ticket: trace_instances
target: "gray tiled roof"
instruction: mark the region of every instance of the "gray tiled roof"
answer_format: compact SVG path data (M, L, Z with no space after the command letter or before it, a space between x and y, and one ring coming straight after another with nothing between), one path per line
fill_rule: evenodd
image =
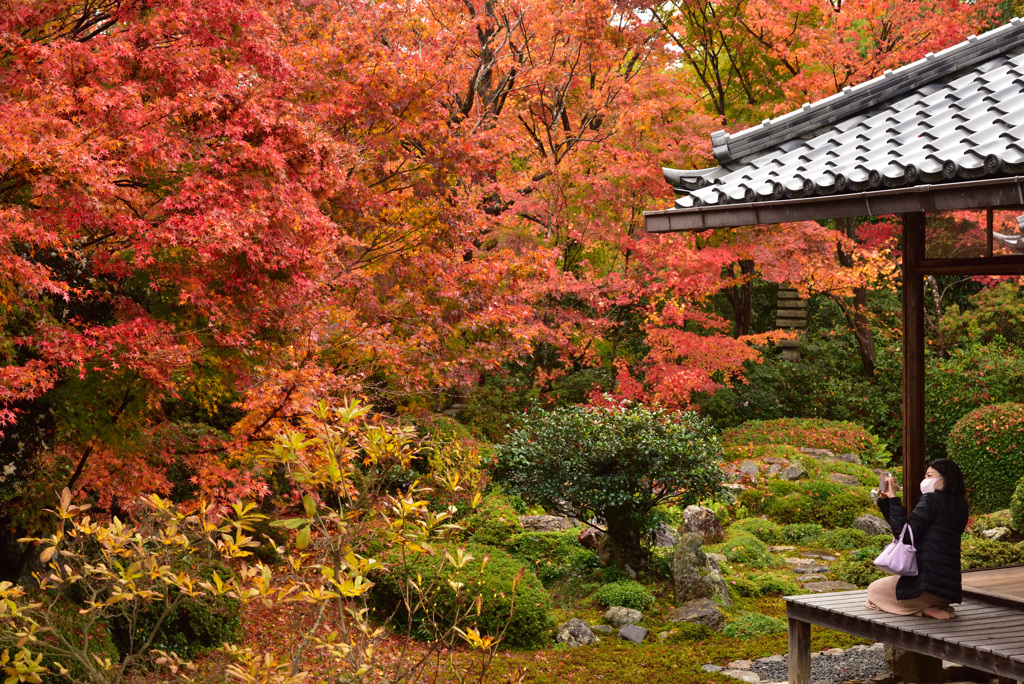
M677 207L686 208L860 192L877 188L939 183L1024 173L1024 20L1014 19L1011 23L825 99L736 134L712 134L715 154L722 166L692 171L665 169L665 178L684 196L676 201Z

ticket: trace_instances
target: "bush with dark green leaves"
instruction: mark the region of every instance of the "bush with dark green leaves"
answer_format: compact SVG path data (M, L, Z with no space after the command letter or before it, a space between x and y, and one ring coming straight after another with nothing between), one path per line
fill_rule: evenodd
M869 559L842 559L831 564L829 572L834 580L848 582L859 587L865 587L873 581L885 577L886 573L874 566L872 562L877 553Z
M785 621L780 619L753 612L743 612L727 623L722 632L725 637L747 640L771 634L783 633L787 631L787 625Z
M429 587L426 609L415 614L411 627L414 638L429 640L446 631L457 622L462 629L475 625L482 635L497 636L508 624L502 644L517 648L536 648L546 644L554 624L549 614L550 598L537 576L523 563L499 548L471 543L464 546L472 558L463 568L456 568L439 552L433 555L417 554L415 558L403 561L398 550L391 549L379 559L387 569L371 573L376 584L370 593L370 604L374 615L379 619L390 619L403 630L408 624L408 615L403 606L403 589L411 581L422 581L422 586ZM453 584L462 583L461 600L457 599ZM523 575L513 591L515 576L525 567ZM479 617L473 605L478 595L481 601Z
M644 585L632 580L627 580L606 584L600 587L593 596L595 602L603 607L621 606L643 611L653 605L655 600L653 594Z
M1011 501L1010 510L1010 525L1013 530L1024 535L1024 476L1018 483Z
M594 517L605 523L619 564L642 569L648 562L647 540L658 522L657 510L660 506L692 504L719 494L721 478L719 441L709 423L694 413L681 413L638 406L626 407L566 407L549 411L535 408L497 451L498 463L493 477L511 492L550 511L584 520Z
M513 536L524 532L517 513L503 496L499 493L493 493L483 498L476 510L460 522L469 540L476 543L497 546L502 546L510 540Z
M976 513L986 513L1007 508L1019 481L1024 477L1024 404L1006 403L982 407L970 412L958 421L948 436L947 455L958 464L962 470L972 511Z
M1012 544L1013 543L964 536L961 543L961 569L965 570L1012 565L1024 564L1024 543Z
M589 577L602 566L596 552L584 547L579 543L576 530L572 529L558 532L526 532L513 536L502 546L512 555L534 571L545 586L557 581Z

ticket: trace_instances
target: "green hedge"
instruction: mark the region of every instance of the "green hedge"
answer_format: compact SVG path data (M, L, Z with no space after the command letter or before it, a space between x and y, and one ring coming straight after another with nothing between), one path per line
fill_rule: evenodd
M744 490L738 498L738 502L754 515L764 515L776 522L786 524L815 523L827 528L848 528L858 516L874 509L868 491L832 482L812 481L791 482L771 479L763 487Z
M963 570L991 567L1024 564L1024 543L1018 544L964 536L962 540L961 547L961 566Z
M594 601L604 607L621 606L643 611L653 605L655 600L653 594L643 585L636 581L626 580L603 585L595 593L593 597Z
M603 566L596 552L584 547L579 543L577 530L571 529L558 532L526 532L513 536L502 547L534 571L546 586L553 582L575 578L588 577Z
M765 543L748 533L739 533L724 542L721 546L723 553L729 561L763 568L776 564Z
M513 536L524 532L517 513L504 496L498 493L494 493L484 497L477 510L461 521L466 534L471 542L496 546L502 546L510 540Z
M749 421L737 427L723 431L722 442L727 447L770 445L788 445L799 447L826 449L836 453L853 453L859 455L865 463L888 462L889 456L884 445L866 429L856 423L813 418L783 418L763 421L759 420Z
M962 469L972 509L975 513L986 513L1009 507L1015 488L1024 474L1024 404L1005 403L982 407L967 414L956 423L948 438L947 453Z
M1017 486L1011 500L1010 513L1010 525L1013 530L1019 533L1024 533L1024 477L1022 477Z
M424 585L435 585L427 600L430 611L413 615L413 635L419 639L429 640L448 630L459 616L469 614L459 625L463 628L475 625L482 634L493 636L499 634L507 621L508 625L503 644L519 648L537 648L547 643L554 624L549 614L550 598L536 575L528 568L513 593L512 587L514 578L524 564L499 548L471 543L464 547L474 558L462 568L457 570L449 563L442 565L444 554L439 552L434 555L416 555L404 566L397 551L392 549L379 558L389 570L374 572L372 578L376 584L370 594L370 605L378 619L392 618L403 630L409 621L403 605L401 587L419 574ZM469 607L478 595L483 599L480 617ZM457 604L455 590L448 582L463 583L461 602Z

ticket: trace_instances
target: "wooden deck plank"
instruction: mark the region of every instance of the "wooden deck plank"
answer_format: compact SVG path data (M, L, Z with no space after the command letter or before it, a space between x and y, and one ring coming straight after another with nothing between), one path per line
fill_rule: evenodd
M967 598L961 605L955 606L958 616L949 622L922 617L892 615L865 607L866 590L817 595L786 597L787 614L794 623L805 622L892 644L909 650L944 659L1004 677L1024 682L1024 608L1009 607L974 597ZM986 581L995 583L990 576Z

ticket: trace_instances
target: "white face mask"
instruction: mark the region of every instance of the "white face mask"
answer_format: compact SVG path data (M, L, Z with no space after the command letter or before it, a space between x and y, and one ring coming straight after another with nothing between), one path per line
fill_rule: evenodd
M920 490L922 494L933 493L935 489L937 483L940 478L927 478L922 480L920 484Z

